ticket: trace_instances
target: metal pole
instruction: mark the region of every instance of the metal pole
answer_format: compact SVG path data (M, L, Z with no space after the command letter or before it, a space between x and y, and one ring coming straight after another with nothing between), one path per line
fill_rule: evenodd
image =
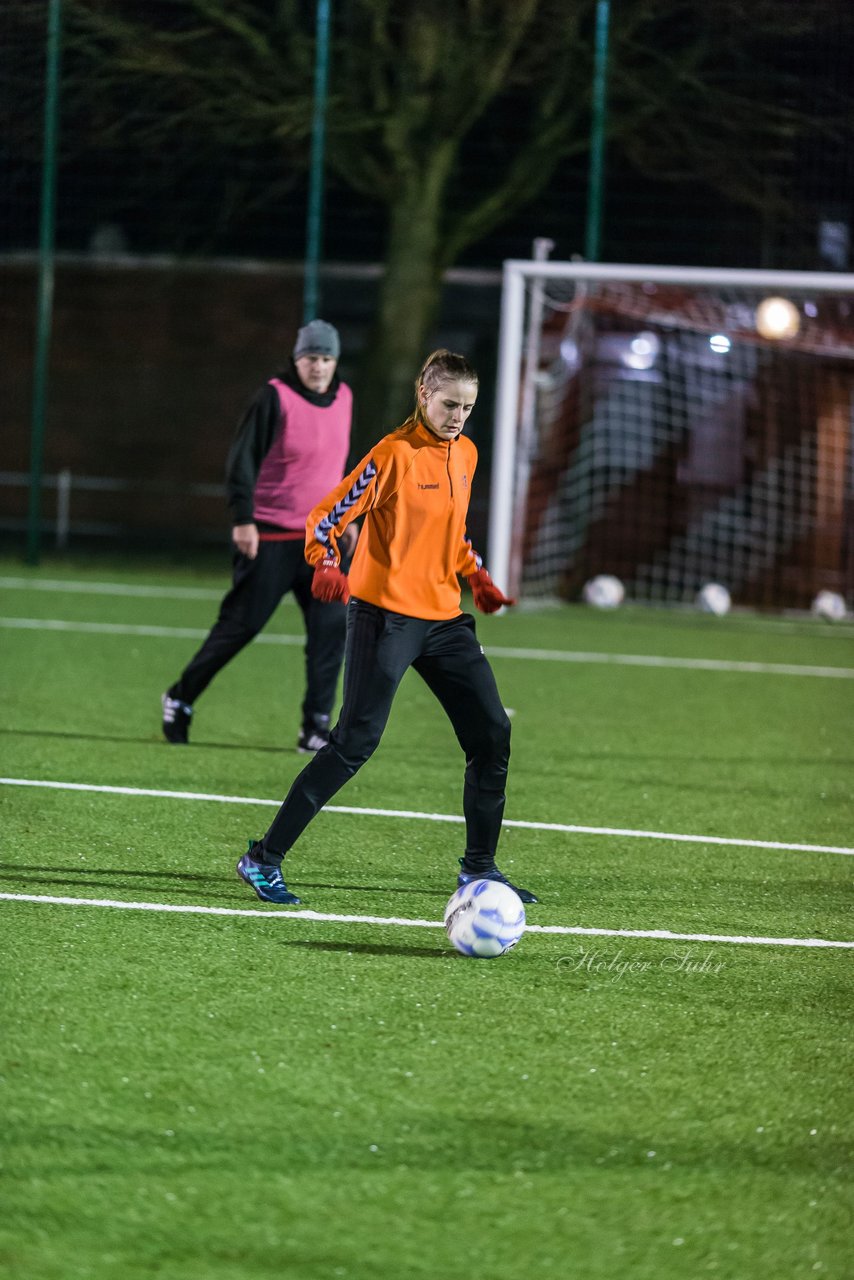
M329 61L330 0L318 0L316 23L316 44L314 94L308 204L303 316L303 325L317 317L319 297L319 267L321 255L326 111Z
M532 459L536 444L537 377L539 369L540 346L544 300L544 286L541 278L535 278L531 284L527 334L514 486L515 496L511 546L510 572L506 589L510 595L519 596L522 575L524 538L528 501L528 488ZM554 241L540 237L533 241L533 257L535 261L545 261L554 247Z
M59 116L59 92L61 37L61 0L49 0L47 33L45 97L37 304L31 431L30 481L27 538L27 562L38 564L40 547L41 498L49 356L52 321L54 274L56 163Z
M600 253L604 175L604 152L607 96L606 91L607 77L609 25L609 0L598 0L596 14L594 68L592 97L592 111L587 218L585 244L585 256L588 261L597 261Z
M519 407L520 363L524 325L525 285L523 276L508 261L504 265L499 341L498 371L492 465L488 538L488 566L491 574L500 587L504 587L508 580L510 569L510 551L514 490L514 473Z
M56 529L55 534L57 550L65 550L68 544L70 521L70 504L71 498L72 476L70 469L64 468L57 474L56 481Z

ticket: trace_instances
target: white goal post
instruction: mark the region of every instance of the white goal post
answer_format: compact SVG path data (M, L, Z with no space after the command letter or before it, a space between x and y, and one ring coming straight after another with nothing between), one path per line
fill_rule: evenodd
M583 575L611 571L625 580L629 598L670 601L691 599L702 580L727 578L736 602L780 607L805 603L805 592L823 586L850 594L852 566L852 418L854 414L854 274L511 260L504 263L488 536L488 566L499 586L524 598L576 598ZM794 312L794 332L777 315L778 332L761 323L761 304L779 298ZM532 564L540 556L549 568L538 576ZM529 509L538 473L541 492Z

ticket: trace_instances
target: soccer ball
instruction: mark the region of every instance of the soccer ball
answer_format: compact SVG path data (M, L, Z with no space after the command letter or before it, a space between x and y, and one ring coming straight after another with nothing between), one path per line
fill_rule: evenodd
M521 899L507 884L489 879L476 879L459 888L449 900L444 913L444 927L453 946L464 955L480 958L495 958L505 953L517 944L525 929L525 911Z
M704 585L696 596L696 604L700 610L720 616L724 615L729 611L731 603L730 594L726 587L718 583L711 582Z
M583 589L583 598L586 603L598 608L617 608L622 602L625 595L625 588L620 579L613 575L604 574L596 576L587 582Z
M827 590L821 590L816 595L811 606L811 610L814 615L830 621L842 621L846 616L846 604L844 598L838 593Z

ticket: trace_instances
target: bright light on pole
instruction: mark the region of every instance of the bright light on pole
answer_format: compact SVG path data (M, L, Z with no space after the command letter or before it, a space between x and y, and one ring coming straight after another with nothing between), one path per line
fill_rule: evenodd
M800 314L796 306L787 297L771 296L764 299L756 309L755 320L756 329L762 337L774 340L792 338L798 333L800 326Z

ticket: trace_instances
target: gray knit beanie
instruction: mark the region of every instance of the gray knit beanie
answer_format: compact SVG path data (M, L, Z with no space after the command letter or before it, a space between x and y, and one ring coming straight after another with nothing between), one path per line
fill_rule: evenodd
M338 332L333 325L320 319L315 319L299 329L292 356L295 360L304 355L320 355L338 359L340 355L340 340Z

